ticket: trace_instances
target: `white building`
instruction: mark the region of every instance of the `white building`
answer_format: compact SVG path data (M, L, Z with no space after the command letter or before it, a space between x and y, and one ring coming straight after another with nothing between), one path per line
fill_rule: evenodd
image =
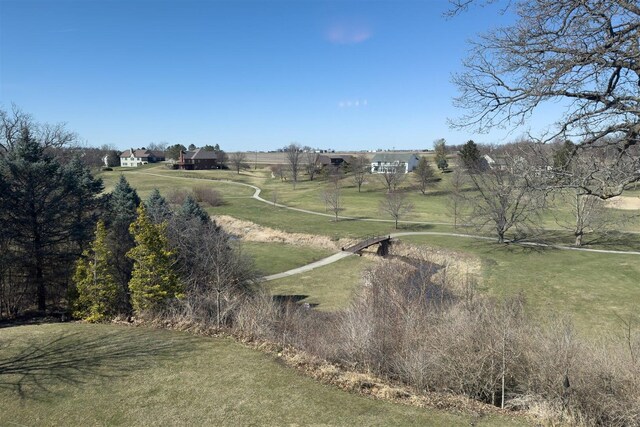
M417 166L420 159L418 155L411 153L378 153L371 159L371 173L383 173L391 171L399 171L406 173L413 171Z
M153 163L165 160L165 156L164 152L160 151L155 151L143 149L131 149L125 151L120 154L120 165L123 167L135 167L149 163Z

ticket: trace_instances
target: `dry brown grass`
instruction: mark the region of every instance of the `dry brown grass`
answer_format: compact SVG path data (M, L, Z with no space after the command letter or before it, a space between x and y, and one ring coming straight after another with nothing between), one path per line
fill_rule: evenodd
M640 197L624 196L617 196L609 199L605 202L607 207L612 208L623 210L640 210Z
M329 237L302 233L290 233L283 231L270 228L248 221L237 219L233 217L224 215L219 215L215 217L216 223L222 227L225 231L234 235L243 240L256 242L275 243L273 242L302 246L309 246L322 248L332 250L340 250L341 247L347 246L353 242L351 239L347 239L333 240Z

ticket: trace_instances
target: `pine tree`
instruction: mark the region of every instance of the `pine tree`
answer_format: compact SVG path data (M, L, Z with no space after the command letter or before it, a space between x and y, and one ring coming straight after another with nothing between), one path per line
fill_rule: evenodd
M84 251L82 257L77 261L75 273L73 279L75 286L76 295L73 302L73 316L92 322L98 322L117 314L118 290L118 285L109 265L109 261L112 255L107 246L107 232L103 221L99 221L96 226L95 237L88 250Z
M122 174L109 198L107 217L108 241L109 248L113 255L111 262L116 280L119 286L118 309L121 313L130 313L131 307L128 284L131 279L133 262L126 254L134 247L135 243L133 237L129 231L129 227L136 219L136 209L140 203L140 199L136 191L129 184Z
M154 189L151 193L148 198L145 202L145 207L147 214L152 221L157 224L169 220L172 214L172 211L168 203L164 197L160 193L158 189Z
M181 296L182 288L179 282L178 277L174 270L175 258L173 251L169 249L166 223L154 224L147 215L143 204L138 209L138 218L130 225L130 232L134 237L136 245L126 255L134 261L132 276L129 286L133 308L137 313L160 308L167 300Z
M0 199L0 217L10 252L14 274L10 280L22 280L32 293L34 301L39 311L45 311L50 294L66 292L67 279L84 240L88 229L93 228L91 214L102 186L100 181L94 180L87 171L72 163L69 167L63 167L58 160L51 155L44 143L31 133L29 127L23 127L11 151L0 158L0 177L2 192Z
M85 246L91 239L91 235L98 218L98 209L104 202L104 197L95 197L95 195L100 194L104 188L102 180L94 178L87 167L83 163L77 154L64 169L67 179L67 191L73 201L73 207L75 219L72 229L72 240L77 243L78 251L78 255L84 250Z
M191 195L187 195L181 207L178 212L178 216L185 220L196 218L200 219L203 223L207 223L211 221L209 214L195 201Z
M477 167L480 159L480 152L476 144L473 140L469 140L462 148L459 154L462 161L464 165L467 169L473 169Z

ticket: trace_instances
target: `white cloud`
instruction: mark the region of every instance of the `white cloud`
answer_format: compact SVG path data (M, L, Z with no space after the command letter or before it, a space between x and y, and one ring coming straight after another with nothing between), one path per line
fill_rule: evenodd
M339 109L340 108L363 108L369 105L367 99L357 99L353 100L349 99L351 100L342 100L338 102Z
M373 33L369 26L363 24L347 23L336 23L329 26L325 32L325 38L330 42L336 44L356 44L361 43L369 39L373 36Z

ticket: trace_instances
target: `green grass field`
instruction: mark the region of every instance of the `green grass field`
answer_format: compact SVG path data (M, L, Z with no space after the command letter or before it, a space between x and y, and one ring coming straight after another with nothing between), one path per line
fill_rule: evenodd
M543 312L548 309L573 315L581 329L595 331L617 327L618 316L624 316L633 310L633 302L640 300L638 256L598 254L555 250L533 250L512 245L502 246L487 242L450 237L408 237L403 239L477 254L483 261L483 275L482 290L497 295L521 291L526 295L532 310ZM248 197L253 192L250 188L214 181L175 179L177 171L156 167L142 171L167 175L166 179L129 171L125 173L134 187L149 191L153 184L162 183L164 192L181 185L198 185L204 182L230 197L225 205L207 210L214 215L224 214L284 231L324 235L337 239L341 237L362 238L373 234L380 235L391 233L394 229L392 223L344 220L335 222L331 218L303 213L271 206ZM329 309L343 307L357 281L360 269L351 266L338 274L341 279L327 282L323 269L314 270L301 277L292 277L269 283L274 293L293 295L309 295L308 302L317 303L320 308ZM239 179L265 189L263 196L267 199L270 190L278 193L278 201L304 208L310 207L320 212L325 212L318 196L324 183L317 181L300 183L294 191L291 185L271 178L265 169L242 174ZM255 245L250 250L256 254L258 266L268 273L282 271L316 259L312 253L286 255ZM354 187L343 189L360 208L354 215L372 214L376 218L373 208L382 191L372 193L370 185L360 195ZM609 249L637 250L640 246L640 235L619 234L614 241L594 246ZM436 218L444 212L436 197L418 195L424 202L425 218ZM401 224L401 231L454 231L452 226L434 224ZM238 175L230 171L197 171L186 175L217 179L238 179ZM557 243L571 241L570 236L555 231L547 233L550 240ZM112 172L106 181L114 182L120 172ZM471 228L456 230L465 233L475 233ZM342 260L343 266L357 261ZM443 186L449 174L438 174L443 176Z
M182 332L110 325L75 324L71 323L0 328L0 426L64 425L69 426L115 425L129 426L166 425L368 425L430 425L439 426L476 425L514 425L517 420L495 417L482 417L425 409L379 401L344 392L332 386L321 384L283 365L269 355L243 346L230 339L197 337Z
M442 236L402 236L403 241L439 248L446 248L477 255L482 261L482 282L479 290L495 295L510 295L522 291L526 297L529 309L538 316L551 312L563 315L571 315L582 332L595 335L608 331L621 330L620 318L637 314L637 304L640 299L640 256L581 252L569 250L531 248L515 245L497 245L490 242L474 239L454 238Z
M371 265L372 261L364 257L352 256L329 265L315 269L305 273L268 282L264 285L275 295L298 296L304 302L315 305L321 310L334 310L346 307L361 281L361 275L364 269Z
M241 243L242 250L253 258L256 264L256 267L262 275L267 275L282 272L308 264L331 255L333 252L325 249L301 246L297 246L281 243L270 243L246 242Z

